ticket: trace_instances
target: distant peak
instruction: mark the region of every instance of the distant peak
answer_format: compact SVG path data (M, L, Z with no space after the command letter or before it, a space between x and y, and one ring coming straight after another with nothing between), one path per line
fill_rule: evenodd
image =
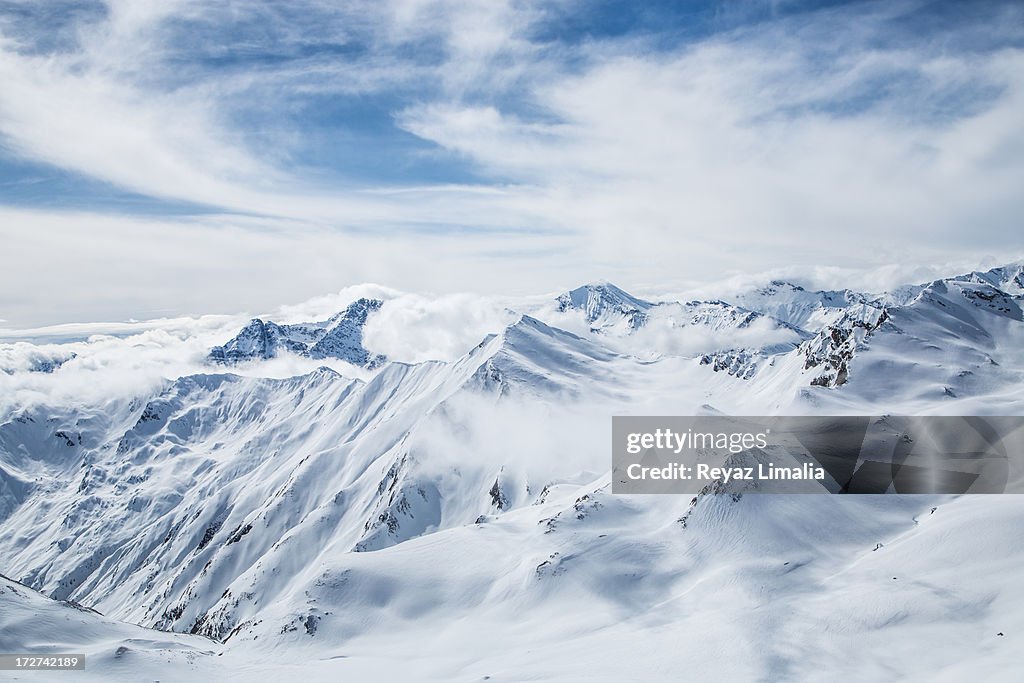
M582 285L562 295L562 296L571 295L581 296L592 295L598 295L616 300L628 301L638 306L645 307L649 307L651 304L636 297L606 279Z
M994 288L1015 296L1024 294L1024 262L1015 262L983 271L976 271L952 278L947 278L947 280L972 282L978 284L988 285Z
M208 357L213 362L225 364L274 358L284 351L315 359L336 358L353 364L371 368L381 365L386 359L382 356L369 353L362 345L362 330L370 314L381 309L383 301L376 299L360 298L350 304L342 311L321 322L301 323L283 325L254 318L232 339L222 346L212 348Z
M584 312L587 321L592 324L601 321L606 324L612 324L624 318L632 329L640 328L647 320L646 312L655 305L636 297L607 281L582 285L557 297L558 310L562 312L576 310Z
M804 287L800 285L784 280L772 279L765 289L790 289L794 291L806 291Z

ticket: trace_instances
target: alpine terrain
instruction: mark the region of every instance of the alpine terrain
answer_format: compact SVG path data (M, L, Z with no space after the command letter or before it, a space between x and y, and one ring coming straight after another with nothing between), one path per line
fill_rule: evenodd
M521 304L503 324L453 356L411 363L374 346L392 299L358 298L328 318L301 322L261 318L220 330L178 334L159 330L54 343L41 339L5 344L0 357L0 652L78 652L87 655L85 672L7 674L14 680L272 680L287 676L304 680L681 680L698 674L721 680L1016 680L1024 641L1024 501L1016 496L904 496L755 495L738 488L709 487L697 497L611 494L611 415L1024 414L1024 264L904 286L892 292L816 291L783 280L711 301L645 300L603 281ZM186 359L144 382L139 368L170 348ZM115 364L105 360L113 345L124 351Z

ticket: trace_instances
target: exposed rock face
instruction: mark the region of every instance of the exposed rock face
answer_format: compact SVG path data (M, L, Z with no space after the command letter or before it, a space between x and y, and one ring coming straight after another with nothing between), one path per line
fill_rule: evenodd
M849 375L849 364L858 350L864 346L868 336L888 319L890 313L884 308L866 304L859 304L849 308L837 322L827 327L801 346L800 351L805 358L804 369L818 369L817 375L810 380L811 385L829 387L840 386L847 382Z
M751 379L758 370L758 362L764 358L751 351L742 349L703 354L700 358L700 365L710 365L715 372L724 372L741 379Z
M383 304L380 300L362 298L352 303L342 312L323 322L304 323L284 325L255 318L232 339L222 346L212 348L208 357L213 362L228 364L273 358L284 352L316 359L336 358L353 364L370 368L378 367L386 360L383 355L369 353L362 345L362 331L370 314L380 309Z

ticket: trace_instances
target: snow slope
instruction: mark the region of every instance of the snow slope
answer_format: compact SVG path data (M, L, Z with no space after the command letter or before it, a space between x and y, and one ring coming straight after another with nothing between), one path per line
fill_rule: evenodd
M1018 569L1021 559L1020 498L849 498L806 496L709 496L688 512L685 526L675 519L681 505L653 506L599 493L581 504L529 507L504 519L419 538L381 552L340 555L332 564L312 567L295 587L291 608L281 603L267 607L265 621L222 645L193 636L162 634L121 624L1 585L0 631L7 651L35 650L44 644L87 654L86 680L272 680L290 676L310 680L401 678L415 680L678 680L697 673L727 680L1017 680L1024 622ZM557 508L562 513L551 532L545 522Z
M646 303L610 285L586 286L560 297L546 316L533 310L451 362L387 363L351 378L327 368L281 379L211 371L167 378L156 391L112 394L97 402L26 400L0 417L0 572L0 651L34 651L46 643L90 655L85 680L267 680L289 675L314 680L395 676L416 680L676 680L695 670L728 680L962 680L967 675L1010 681L1024 635L1024 595L1016 578L1023 554L1020 496L751 496L738 489L689 497L611 495L607 489L611 414L929 414L1022 414L1024 339L1020 265L926 283L881 296L806 292L774 283L734 305L721 302ZM279 352L350 359L354 336L374 307L357 302L325 324L249 326L222 349L224 357L257 365ZM52 369L54 383L87 357ZM586 323L570 332L558 325L577 315ZM704 346L698 353L678 341L694 337ZM69 599L103 614L68 607Z

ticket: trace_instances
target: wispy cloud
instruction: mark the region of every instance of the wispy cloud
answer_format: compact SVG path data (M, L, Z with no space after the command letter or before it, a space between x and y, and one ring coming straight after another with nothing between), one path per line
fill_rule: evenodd
M1024 129L1018 117L1024 103L1024 14L1016 3L855 3L820 11L792 2L746 5L712 2L689 9L651 8L641 15L626 5L606 16L587 3L437 1L200 3L199 2L7 3L0 17L0 145L12 162L48 165L94 183L193 208L193 215L160 217L53 211L37 199L20 201L16 185L0 185L1 233L12 265L4 274L0 313L23 324L100 316L268 308L366 280L413 290L538 291L606 276L629 284L718 278L722 273L824 265L869 269L893 262L909 266L1023 250L1018 222L1024 208Z

